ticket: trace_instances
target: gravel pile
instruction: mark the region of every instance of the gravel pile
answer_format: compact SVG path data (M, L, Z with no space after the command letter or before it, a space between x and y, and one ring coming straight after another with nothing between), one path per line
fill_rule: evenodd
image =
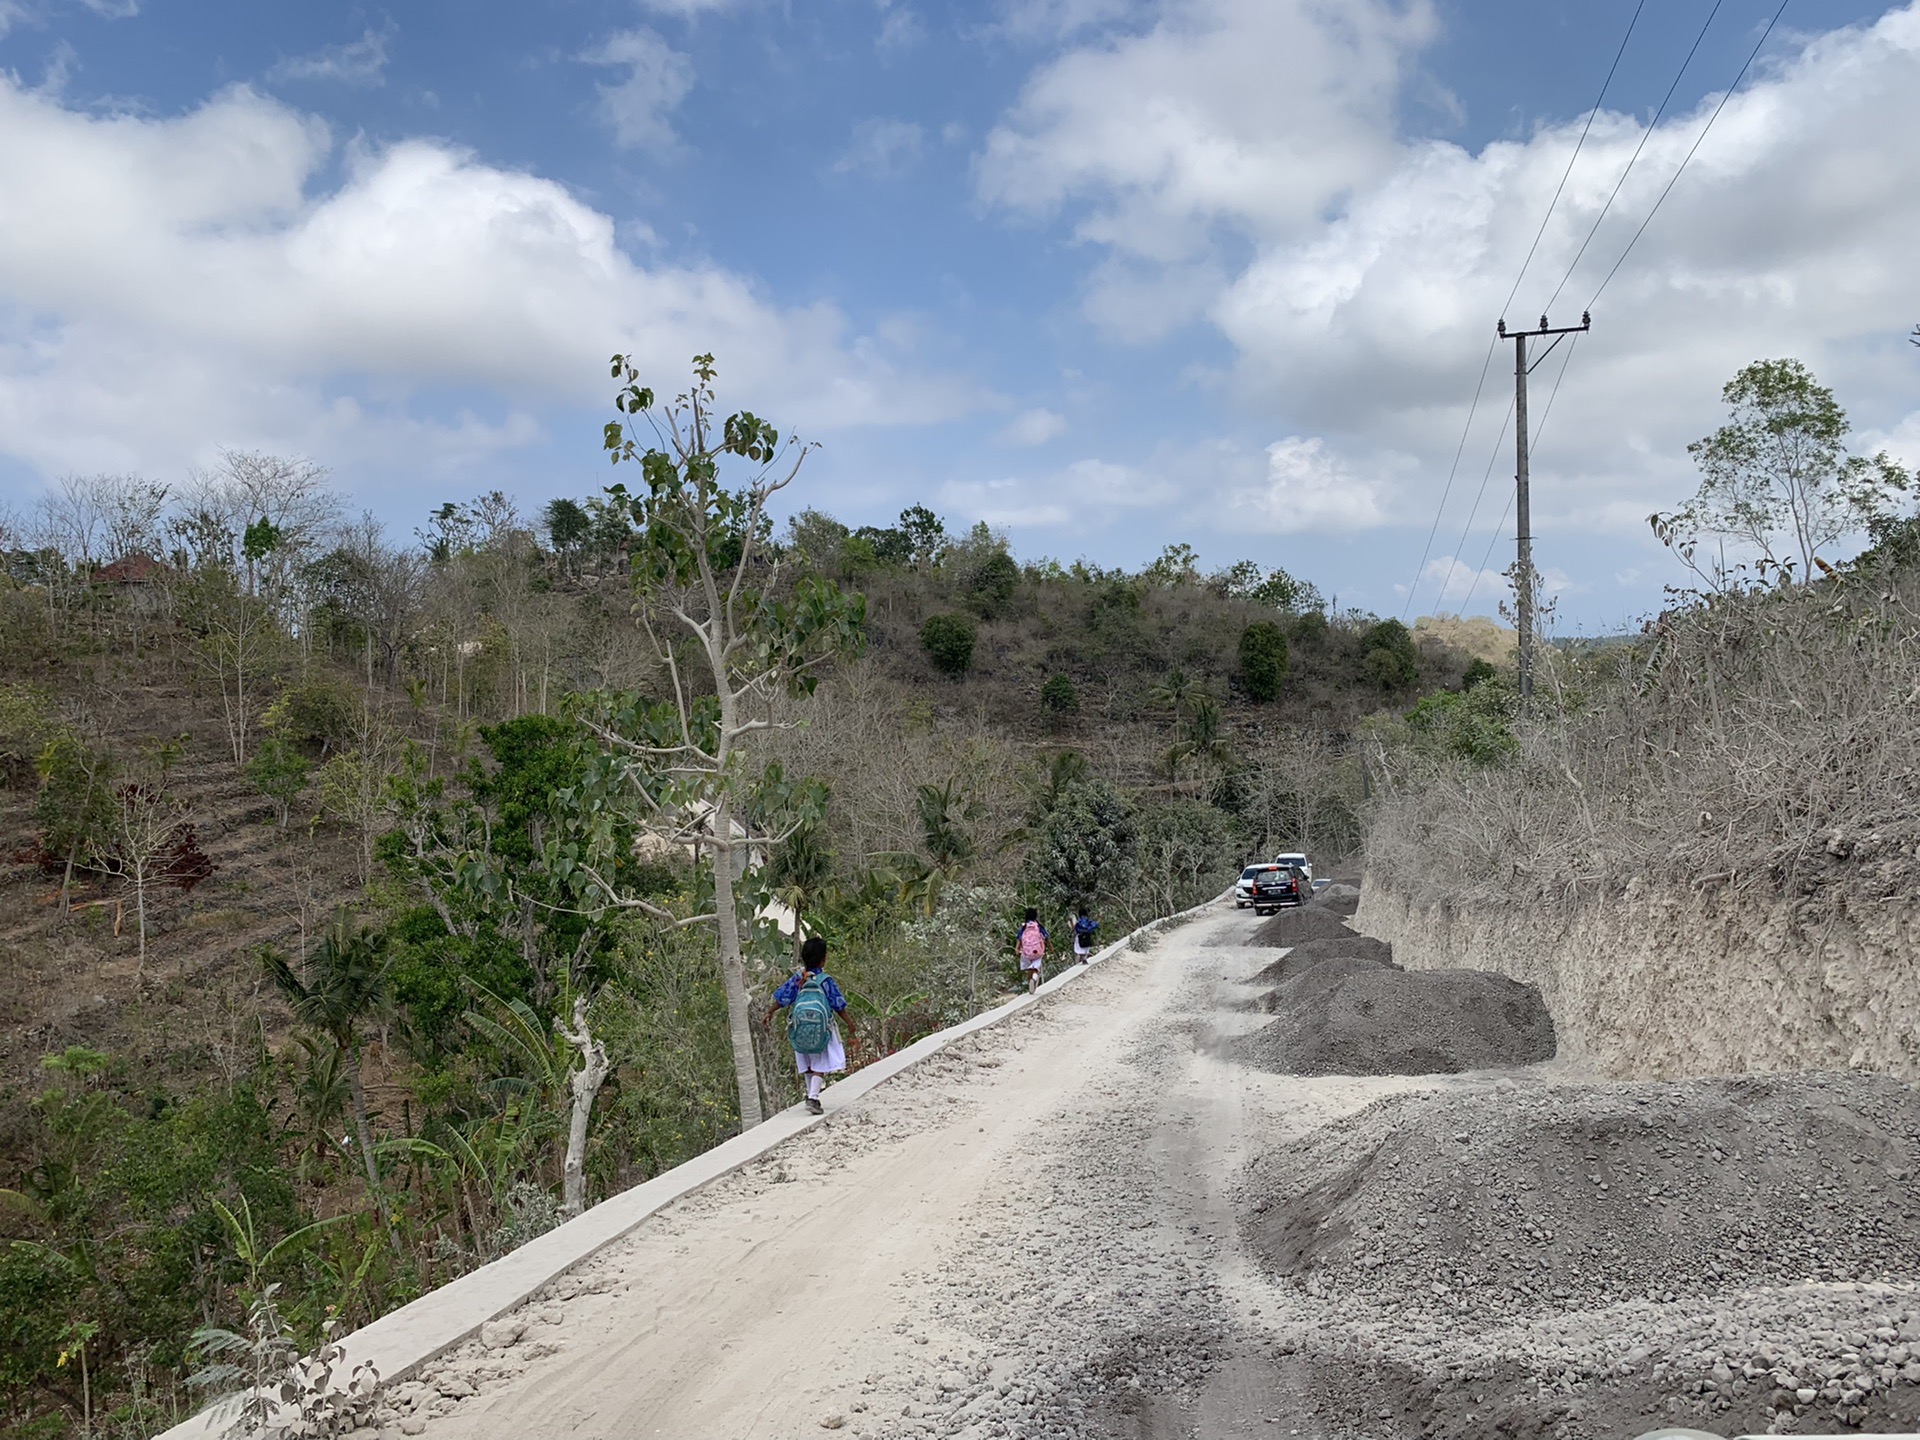
M1390 943L1348 931L1344 936L1305 941L1289 949L1288 953L1265 967L1250 978L1251 983L1277 984L1292 978L1323 960L1336 957L1354 957L1388 965L1392 964L1392 949Z
M1360 895L1359 889L1352 885L1336 882L1316 892L1309 902L1312 907L1325 910L1343 917L1352 917L1357 911Z
M1920 1198L1913 1178L1920 1163L1920 1093L1892 1079L1861 1074L1781 1076L1460 1091L1387 1099L1258 1164L1245 1215L1249 1238L1265 1265L1279 1273L1417 1304L1468 1291L1495 1310L1580 1306L1637 1295L1661 1301L1738 1287L1808 1281L1912 1278L1920 1274Z
M1308 904L1280 911L1257 927L1244 943L1251 946L1288 947L1315 939L1350 937L1356 935L1336 912Z
M1321 960L1282 985L1267 1004L1278 1016L1271 1024L1227 1043L1226 1054L1254 1067L1287 1074L1368 1076L1438 1074L1531 1064L1553 1057L1555 1046L1552 1022L1535 987L1487 972L1457 970L1408 972L1356 957Z

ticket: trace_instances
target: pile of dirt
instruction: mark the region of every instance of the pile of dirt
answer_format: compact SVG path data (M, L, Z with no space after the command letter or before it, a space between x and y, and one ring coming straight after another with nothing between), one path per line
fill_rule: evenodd
M1331 993L1353 976L1391 970L1395 968L1376 959L1353 955L1332 955L1303 964L1284 978L1278 987L1261 995L1251 1002L1249 1008L1271 1014L1296 1013L1304 1009L1324 1008ZM1290 954L1280 965L1293 959Z
M1356 933L1349 928L1338 914L1309 904L1284 910L1273 916L1257 927L1244 943L1251 946L1274 947L1294 946L1310 940L1351 936Z
M1536 1063L1552 1057L1555 1047L1553 1024L1535 987L1488 972L1454 970L1407 972L1352 956L1319 961L1279 988L1272 1007L1278 1016L1271 1024L1228 1043L1228 1054L1256 1068L1297 1075L1409 1075L1447 1073Z
M1322 909L1345 918L1353 916L1357 911L1360 895L1359 889L1354 886L1337 882L1325 887L1314 894L1308 903L1313 907Z
M1256 1162L1240 1197L1243 1229L1266 1268L1305 1281L1313 1293L1354 1294L1398 1306L1506 1314L1614 1303L1642 1294L1653 1302L1808 1281L1907 1282L1920 1277L1920 1092L1897 1081L1867 1074L1804 1074L1578 1086L1498 1086L1389 1098Z
M1392 965L1392 948L1386 942L1349 931L1346 935L1305 941L1290 948L1285 955L1261 969L1251 979L1252 983L1279 984L1324 960L1339 957L1359 958L1385 965Z

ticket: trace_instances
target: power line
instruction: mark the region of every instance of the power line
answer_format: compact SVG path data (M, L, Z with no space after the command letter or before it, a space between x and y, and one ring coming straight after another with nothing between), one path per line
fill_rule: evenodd
M1706 137L1721 112L1737 90L1787 7L1789 0L1782 0L1732 84L1722 96L1699 135L1623 252L1594 294L1596 302L1623 264Z
M1584 126L1502 309L1503 313L1510 306L1523 280L1604 100L1645 5L1645 0L1639 0ZM1498 336L1489 344L1473 397L1433 521L1404 604L1401 619L1405 620L1413 605L1458 469L1484 387L1492 356L1498 343Z
M1507 299L1500 308L1503 315L1510 309L1545 231L1604 100L1644 6L1646 0L1639 0L1594 104L1588 112L1586 122L1548 206Z
M1539 424L1535 429L1531 441L1532 447L1536 447L1548 423L1560 388L1579 338L1577 334L1572 336L1560 370L1557 374ZM1481 575L1485 573L1493 549L1501 537L1500 533L1514 502L1514 495L1509 493L1501 516L1494 529L1480 565L1476 568L1467 593L1461 603L1461 612L1470 603Z
M1724 0L1715 1L1666 94L1642 136L1620 177L1545 308L1548 313L1574 272L1622 188L1677 90Z
M1459 552L1464 546L1494 467L1504 446L1506 435L1514 414L1514 403L1510 402L1509 408L1503 421L1470 512L1459 543L1454 549L1454 553L1449 559L1448 567L1441 584L1436 606L1443 602L1446 589L1457 566Z
M1411 608L1432 547L1470 431L1477 406L1498 340L1497 335L1489 344L1467 417L1428 536L1404 605L1401 618L1404 623Z

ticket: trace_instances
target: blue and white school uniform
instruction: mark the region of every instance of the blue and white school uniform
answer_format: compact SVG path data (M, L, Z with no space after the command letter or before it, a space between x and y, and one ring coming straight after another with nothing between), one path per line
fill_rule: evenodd
M809 1054L795 1052L798 1073L830 1074L843 1072L847 1067L847 1059L839 1025L830 1026L830 1038L826 1050ZM791 976L776 992L774 1000L777 1007L786 1008L794 1003L806 978L805 971ZM823 990L830 1008L837 1017L845 1012L848 1005L844 995L832 977L822 974Z

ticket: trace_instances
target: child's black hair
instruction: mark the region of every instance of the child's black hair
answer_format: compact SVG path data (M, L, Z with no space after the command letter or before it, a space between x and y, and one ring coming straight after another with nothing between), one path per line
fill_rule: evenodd
M1023 923L1037 921L1038 917L1037 907L1029 907L1026 909Z
M805 940L801 948L801 960L804 968L811 971L817 971L823 969L827 953L827 943L823 937L813 936Z

